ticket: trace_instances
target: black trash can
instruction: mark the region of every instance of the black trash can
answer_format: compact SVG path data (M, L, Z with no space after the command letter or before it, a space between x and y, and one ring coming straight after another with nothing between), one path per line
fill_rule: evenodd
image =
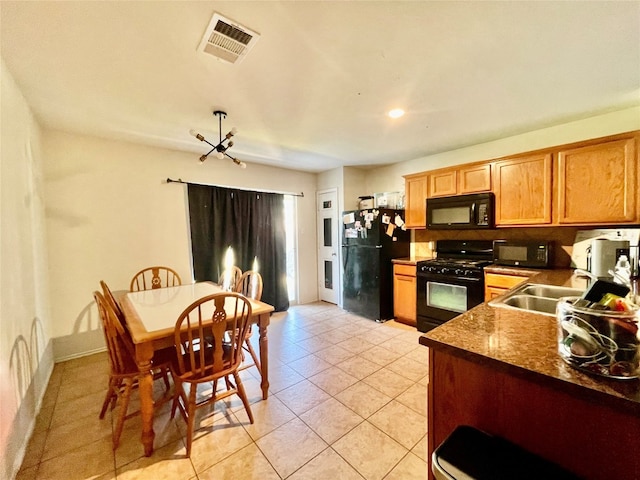
M544 480L548 479L559 480L576 480L580 478L574 474L500 437L492 436L473 427L463 425L457 427L441 445L432 454L432 470L437 480Z

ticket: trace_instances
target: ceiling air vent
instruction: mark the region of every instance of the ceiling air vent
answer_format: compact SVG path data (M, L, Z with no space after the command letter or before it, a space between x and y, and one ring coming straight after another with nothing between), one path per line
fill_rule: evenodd
M228 63L239 63L253 47L259 38L259 34L215 12L198 48L199 51L212 55Z

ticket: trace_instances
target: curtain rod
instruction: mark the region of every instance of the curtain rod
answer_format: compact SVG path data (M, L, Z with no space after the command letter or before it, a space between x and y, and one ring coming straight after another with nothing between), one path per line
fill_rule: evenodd
M170 178L166 178L166 183L177 183L197 185L204 186L217 187L235 189L246 191L253 191L261 193L268 193L277 194L290 195L298 197L304 197L304 192L297 193L278 191L273 191L250 189L246 189L235 187L221 185L203 184L184 181L179 178L176 180Z

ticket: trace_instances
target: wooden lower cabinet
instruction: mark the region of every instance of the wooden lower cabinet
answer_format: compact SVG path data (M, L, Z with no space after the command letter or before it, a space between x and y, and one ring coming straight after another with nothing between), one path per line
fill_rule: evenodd
M490 363L480 363L430 347L429 359L427 459L430 480L434 478L431 469L431 457L433 452L458 425L467 425L504 438L539 456L555 463L585 479L602 480L621 479L630 480L640 478L640 457L636 451L637 436L640 431L640 417L632 413L602 405L579 392L570 393L545 385L545 381L534 381L523 376L516 376L503 369L492 368Z
M528 276L515 275L490 273L486 272L485 275L485 301L488 301L505 293L510 289L528 279Z
M416 281L416 269L415 265L394 264L394 316L397 321L413 326L417 326L416 309L417 286Z

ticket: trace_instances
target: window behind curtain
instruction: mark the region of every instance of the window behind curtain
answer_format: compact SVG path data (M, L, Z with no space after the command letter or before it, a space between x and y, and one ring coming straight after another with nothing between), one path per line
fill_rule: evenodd
M259 274L262 274L264 284L262 300L274 306L276 311L288 310L289 302L287 288L285 220L284 215L284 196L279 194L256 192L218 187L188 184L188 193L193 265L195 281L217 281L224 268L224 259L227 248L231 246L234 252L236 265L244 271L252 269L254 260L257 256Z

